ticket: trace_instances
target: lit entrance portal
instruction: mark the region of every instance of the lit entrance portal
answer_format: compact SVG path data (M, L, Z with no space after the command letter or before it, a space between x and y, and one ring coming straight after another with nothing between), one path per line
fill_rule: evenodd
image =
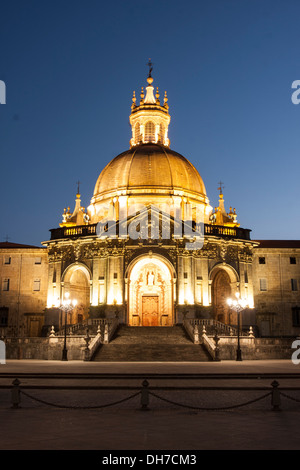
M77 303L76 307L68 315L68 324L80 323L87 319L90 302L90 274L86 267L80 264L76 264L70 266L67 270L64 275L64 284L63 295L67 292L69 293L71 299L76 299Z
M129 271L128 290L128 324L132 326L173 326L173 278L170 267L168 262L159 257L141 257L133 265Z
M228 307L227 300L231 295L231 284L229 276L225 270L221 269L215 274L212 285L212 295L214 311L215 318L216 320L226 324L231 324L230 312L230 308Z

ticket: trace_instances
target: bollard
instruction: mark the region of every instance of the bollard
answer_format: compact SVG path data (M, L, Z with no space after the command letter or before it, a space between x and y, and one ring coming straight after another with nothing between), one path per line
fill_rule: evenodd
M150 409L148 408L149 402L149 390L148 388L149 384L147 380L145 380L142 382L141 399L141 408L143 411L147 411Z
M271 403L273 407L273 411L279 411L280 409L281 400L280 397L280 392L278 388L279 384L275 379L271 384L272 388L272 398Z
M11 391L11 396L12 408L14 409L18 409L21 401L20 394L20 381L16 378L13 382L13 387Z

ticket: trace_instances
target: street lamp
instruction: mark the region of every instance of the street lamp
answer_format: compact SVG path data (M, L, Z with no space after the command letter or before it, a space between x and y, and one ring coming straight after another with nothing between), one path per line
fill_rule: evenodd
M240 346L240 315L241 313L247 306L248 305L246 300L240 298L240 294L237 292L235 295L236 299L228 298L227 300L227 304L228 304L230 308L236 312L238 317L238 333L237 331L238 342L236 360L238 361L242 361L242 352Z
M67 325L67 317L68 313L72 311L73 309L77 304L77 300L76 299L70 300L70 295L67 291L65 294L65 298L59 308L65 313L64 337L64 347L62 353L62 361L67 361L68 359L67 354L68 352L66 346L66 339L67 333L66 335Z

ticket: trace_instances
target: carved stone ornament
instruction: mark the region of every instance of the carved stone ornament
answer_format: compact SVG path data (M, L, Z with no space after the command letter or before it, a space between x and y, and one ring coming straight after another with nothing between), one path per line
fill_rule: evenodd
M218 258L218 248L217 244L207 243L208 244L204 244L203 248L200 250L198 250L198 255L201 257L205 257L209 258L214 259Z
M60 247L56 246L51 247L48 252L49 262L65 260L70 260L72 259L74 255L74 251L72 246L70 245L67 245L61 246Z
M225 260L227 252L227 247L223 242L220 246L220 258L223 260Z
M80 259L81 255L81 247L79 243L75 243L74 249L74 253L75 259L76 261Z
M238 257L238 253L237 248L233 246L229 246L227 249L227 257L231 260L236 260Z
M239 260L242 262L251 263L253 259L253 253L251 248L247 247L243 249L239 252Z
M89 243L91 244L87 244L82 247L82 257L84 258L88 258L101 257L105 256L105 249L102 247L100 247L99 243Z

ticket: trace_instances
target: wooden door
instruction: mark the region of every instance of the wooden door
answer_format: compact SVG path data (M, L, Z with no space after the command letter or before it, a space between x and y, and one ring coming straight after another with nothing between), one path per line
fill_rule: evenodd
M145 326L158 326L158 296L143 296L142 299L142 325Z

